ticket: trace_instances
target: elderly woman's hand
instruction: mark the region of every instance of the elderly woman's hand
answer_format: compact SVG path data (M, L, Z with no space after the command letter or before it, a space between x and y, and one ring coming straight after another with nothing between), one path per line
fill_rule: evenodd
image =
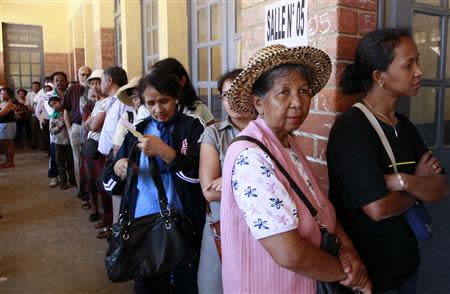
M353 247L346 246L342 246L339 251L339 255L338 257L341 263L343 270L347 274L347 278L339 282L343 285L349 288L361 291L364 293L371 293L371 284L367 274L366 268Z
M153 135L145 135L142 137L138 138L139 143L137 145L145 155L151 157L155 156L159 156L164 162L169 163L175 158L176 152L162 140L158 137Z

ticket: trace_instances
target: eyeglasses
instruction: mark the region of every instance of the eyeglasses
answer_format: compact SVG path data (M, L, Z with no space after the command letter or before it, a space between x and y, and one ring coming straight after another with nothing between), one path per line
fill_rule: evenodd
M220 96L219 94L219 99L221 100L229 98L228 97L228 91L224 91Z

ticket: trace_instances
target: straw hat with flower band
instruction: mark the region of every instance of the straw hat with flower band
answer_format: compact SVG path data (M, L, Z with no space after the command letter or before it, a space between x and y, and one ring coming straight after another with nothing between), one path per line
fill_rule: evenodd
M134 106L132 100L129 96L128 91L129 90L134 88L138 88L141 79L138 75L129 80L129 82L125 85L119 88L117 92L117 97L120 101L126 105L133 107Z
M249 60L245 68L234 80L228 93L228 103L232 111L238 113L244 117L255 117L257 113L253 103L252 92L253 83L266 72L281 65L288 64L301 64L308 68L311 76L311 84L309 85L313 96L317 94L327 83L331 73L331 62L329 56L323 51L313 47L305 46L289 48L279 44L263 47L255 53Z

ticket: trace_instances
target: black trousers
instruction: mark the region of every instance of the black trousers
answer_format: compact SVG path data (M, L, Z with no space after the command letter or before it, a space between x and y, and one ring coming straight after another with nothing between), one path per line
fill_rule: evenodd
M192 264L177 267L171 272L149 277L139 280L135 280L135 293L140 294L169 294L173 293L186 294L194 294L198 293L197 280L198 263L200 259L196 258Z
M75 176L74 167L73 157L71 145L62 145L56 144L56 158L58 169L59 176L62 184L67 184L69 179L70 184L76 184L76 180Z

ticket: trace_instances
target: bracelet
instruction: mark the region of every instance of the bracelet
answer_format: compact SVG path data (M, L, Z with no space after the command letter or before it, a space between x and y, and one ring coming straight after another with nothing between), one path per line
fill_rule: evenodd
M402 177L398 172L396 175L402 189L404 191L406 190L406 186L404 181Z

